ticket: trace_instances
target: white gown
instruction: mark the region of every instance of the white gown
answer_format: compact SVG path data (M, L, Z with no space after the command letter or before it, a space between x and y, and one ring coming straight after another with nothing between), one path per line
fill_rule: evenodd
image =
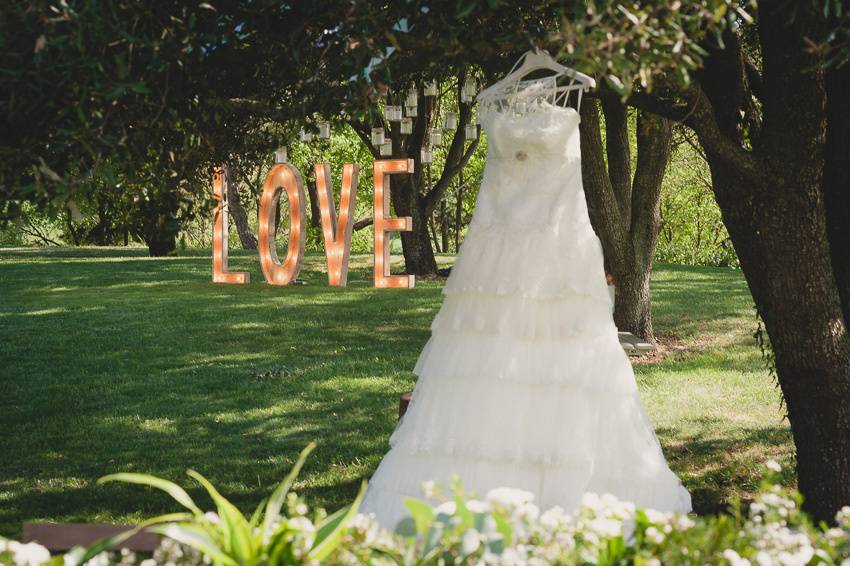
M585 492L608 493L658 511L691 511L690 495L668 466L639 396L632 368L619 342L606 283L601 245L590 224L581 177L577 111L545 103L521 116L494 111L481 115L490 148L474 215L445 288L443 304L432 325L432 336L424 348L413 371L419 376L410 406L390 440L391 448L371 480L361 511L374 513L383 527L392 529L406 513L402 500L408 496L422 498L421 483L432 479L446 486L455 474L467 488L483 496L489 489L504 486L531 491L541 509L558 505L569 511L576 508Z

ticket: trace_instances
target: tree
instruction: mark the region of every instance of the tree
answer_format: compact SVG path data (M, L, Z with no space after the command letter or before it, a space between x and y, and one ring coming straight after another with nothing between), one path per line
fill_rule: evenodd
M384 119L379 120L393 144L393 157L414 159L414 173L394 182L391 194L392 204L396 215L412 217L412 232L400 232L407 274L432 275L437 273L437 265L428 229L428 224L437 206L444 198L453 181L473 155L478 145L478 138L466 144L465 129L473 120L472 103L458 102L458 122L447 151L442 171L436 181L429 186L426 168L430 166L421 161L421 150L427 146L430 128L440 127L441 116L437 108L438 98L423 96L422 84L410 85L418 91L418 110L413 122L412 134L402 137L399 123L387 123ZM353 121L352 126L376 158L380 158L380 148L374 146L370 140L371 125L363 121ZM461 89L467 73L463 72L456 78L456 100L461 101ZM400 100L406 91L402 86L393 95ZM453 97L443 97L443 102Z
M605 132L605 150L602 144L599 109L600 103L595 98L586 99L581 108L582 176L591 221L603 247L607 270L613 275L617 288L614 316L618 329L636 334L651 343L655 342L651 315L650 280L660 221L660 199L663 176L671 154L672 126L668 120L645 112L638 112L636 132L637 162L633 175L627 109L617 96L602 97L601 106L604 114Z
M633 104L687 124L696 132L710 165L715 195L772 347L778 380L784 396L797 450L797 477L808 508L818 519L832 521L836 510L850 501L850 339L848 335L850 283L850 149L850 120L847 113L850 96L850 65L828 66L824 52L811 48L829 35L834 26L815 2L801 3L792 14L778 2L760 1L757 32L754 38L761 62L750 54L737 33L726 31L722 45L710 49L704 68L695 75L698 82L667 97L633 96Z

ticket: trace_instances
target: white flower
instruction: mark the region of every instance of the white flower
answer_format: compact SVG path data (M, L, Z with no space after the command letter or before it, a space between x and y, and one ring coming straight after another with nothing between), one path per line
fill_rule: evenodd
M741 557L735 550L731 549L726 549L723 553L724 559L732 566L750 566L750 561Z
M51 556L49 551L44 547L36 543L31 543L23 544L17 543L13 546L11 542L8 546L9 550L12 551L14 561L17 566L38 566L50 560Z
M487 494L485 498L488 502L505 506L510 508L522 506L527 503L531 503L534 499L534 495L530 492L518 489L504 487L501 487L490 490Z
M555 506L543 512L539 519L540 524L545 528L553 530L562 526L569 520L568 516L560 506Z
M582 497L581 503L581 507L597 512L601 511L604 507L601 499L596 493L590 492L586 492Z
M766 465L767 469L771 471L776 473L781 472L782 468L780 464L774 460L770 459L772 460L767 461Z
M431 498L435 497L436 493L436 484L433 480L429 480L423 482L421 486L423 493L426 498Z
M469 511L475 513L486 513L490 511L490 506L485 502L478 500L470 500L465 503Z
M653 526L646 529L645 534L647 538L651 543L656 544L661 544L665 539L665 535L655 527Z
M756 563L760 566L773 566L774 562L772 558L766 551L761 551L756 554L755 559Z
M647 566L661 566L661 561L657 558L653 558L651 559L650 559L646 562Z
M463 535L461 541L461 545L464 555L468 555L473 553L479 548L481 543L478 531L474 529L468 529Z
M434 508L435 514L439 514L454 515L456 511L456 505L454 501L446 501Z
M214 525L216 525L220 523L220 518L218 514L212 511L204 513L203 518L209 522Z
M622 522L611 519L603 518L595 518L588 523L588 528L593 532L604 538L610 538L620 536L623 534L623 526Z
M139 566L157 566L157 562L153 558L149 558L140 562Z
M836 522L841 525L846 527L850 525L850 506L844 506L836 515Z

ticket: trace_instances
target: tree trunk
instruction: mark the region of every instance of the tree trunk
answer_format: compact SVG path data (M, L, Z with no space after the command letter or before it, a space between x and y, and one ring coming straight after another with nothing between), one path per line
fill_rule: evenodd
M258 246L257 240L251 231L247 215L242 205L236 185L232 175L232 171L229 167L225 166L226 193L228 212L235 222L238 235L243 249L248 250L257 250Z
M311 177L305 180L309 199L310 209L310 225L317 230L321 230L321 219L318 194L316 184L316 180L312 174Z
M836 257L835 246L830 246L824 186L830 181L825 175L826 139L846 139L846 132L827 125L826 92L820 60L806 49L805 38L818 36L819 17L811 6L802 9L791 19L779 5L765 1L759 5L759 30L763 60L763 124L760 136L752 141L754 151L746 150L739 123L743 99L729 94L740 91L741 72L731 42L715 66L710 58L701 82L711 87L692 92L689 124L696 130L710 165L715 196L774 351L778 381L784 395L797 451L797 474L806 509L818 520L833 521L837 510L850 502L850 342L834 269ZM843 192L831 196L841 202Z
M415 172L403 179L399 178L391 192L391 196L396 215L401 216L410 216L412 220L412 231L400 233L405 264L405 273L423 276L436 274L437 264L428 229L428 216L418 188L424 181L424 177L421 172Z
M826 74L827 104L827 119L824 182L824 194L828 236L830 245L833 269L842 303L845 325L850 325L850 63L845 63L843 67L836 69L829 69Z
M149 255L152 257L160 257L173 255L176 250L176 233L157 233L146 239L149 251Z
M651 312L650 284L652 265L660 224L660 193L665 169L670 158L672 142L672 126L668 120L642 113L637 118L637 165L632 179L627 117L623 105L617 100L607 100L605 104L607 165L603 153L598 100L588 99L582 104L580 125L583 183L591 222L603 247L606 269L613 275L616 288L614 318L618 328L632 333L651 343L655 343Z
M458 187L455 217L455 254L459 253L462 224L463 203L464 179L463 169L458 173Z

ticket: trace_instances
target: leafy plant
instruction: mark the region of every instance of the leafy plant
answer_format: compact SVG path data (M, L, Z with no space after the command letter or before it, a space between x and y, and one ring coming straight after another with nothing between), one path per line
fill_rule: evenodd
M282 565L321 561L329 556L340 542L352 518L356 515L365 490L365 484L353 503L328 516L322 517L315 525L306 515L308 508L290 489L310 452L316 447L314 442L304 449L290 472L276 488L268 499L262 502L248 519L204 477L196 471L189 470L188 475L205 488L216 506L216 512L203 512L184 489L169 481L146 474L130 473L111 474L100 479L99 483L118 481L149 486L166 492L189 512L166 515L153 519L130 533L146 528L150 532L157 533L200 552L218 566ZM98 552L117 542L113 537L98 545ZM92 556L90 549L85 556Z

